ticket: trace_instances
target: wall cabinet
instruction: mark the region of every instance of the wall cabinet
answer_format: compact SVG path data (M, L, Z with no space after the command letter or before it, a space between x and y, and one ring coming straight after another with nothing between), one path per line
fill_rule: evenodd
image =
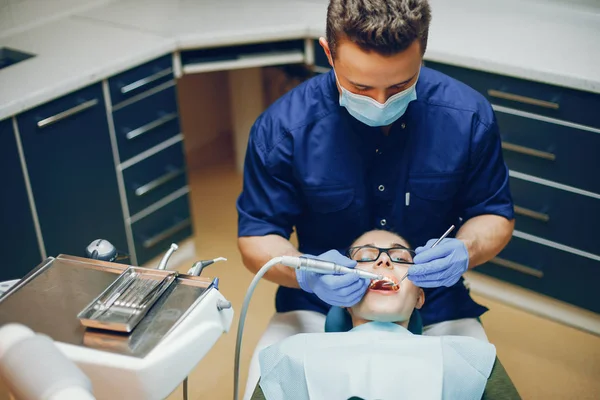
M26 186L25 179L19 155L12 119L0 121L0 170L2 174L2 183L0 191L0 225L2 230L0 242L0 251L3 256L0 271L0 281L20 278L42 261Z
M25 112L16 116L36 208L39 218L41 231L47 255L52 256L63 254L82 256L87 245L96 238L106 238L121 250L126 248L125 228L109 134L105 104L101 84L98 83Z

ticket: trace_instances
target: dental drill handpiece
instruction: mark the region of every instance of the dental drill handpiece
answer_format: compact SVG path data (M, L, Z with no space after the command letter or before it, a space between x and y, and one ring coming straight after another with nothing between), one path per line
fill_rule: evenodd
M304 257L283 256L281 262L283 264L293 268L324 274L354 274L364 279L373 280L387 280L383 275L379 275L356 268L350 268L336 264L332 262Z

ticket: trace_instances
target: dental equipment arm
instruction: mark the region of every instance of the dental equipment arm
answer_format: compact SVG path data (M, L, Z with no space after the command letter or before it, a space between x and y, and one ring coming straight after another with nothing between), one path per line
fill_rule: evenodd
M274 266L279 264L296 269L301 269L324 274L355 274L364 279L377 280L383 280L388 279L381 275L375 274L355 268L348 268L331 262L303 257L285 256L280 257L276 257L267 262L256 274L251 283L246 293L240 314L236 342L236 346L234 368L234 400L238 400L239 384L239 363L245 318L253 292L261 278Z

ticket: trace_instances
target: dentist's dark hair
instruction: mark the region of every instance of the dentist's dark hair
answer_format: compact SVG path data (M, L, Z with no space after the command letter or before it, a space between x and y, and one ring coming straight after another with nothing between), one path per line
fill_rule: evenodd
M372 51L385 56L390 56L406 50L415 40L419 40L422 54L426 51L431 12L428 0L330 0L327 13L326 36L333 59L336 53L336 47L340 40L349 40L365 51Z

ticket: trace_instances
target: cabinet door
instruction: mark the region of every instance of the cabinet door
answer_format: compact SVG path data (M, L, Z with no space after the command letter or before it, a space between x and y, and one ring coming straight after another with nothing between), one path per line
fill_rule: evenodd
M125 228L109 134L106 112L101 87L98 83L50 102L17 116L18 124L47 255L52 256L63 254L83 256L85 247L93 240L99 238L107 239L123 252L126 248Z
M0 226L2 230L0 245L0 254L2 254L2 262L0 268L0 281L21 278L42 261L35 231L33 219L27 194L23 172L17 147L11 119L0 121L0 168L2 179L0 194Z

